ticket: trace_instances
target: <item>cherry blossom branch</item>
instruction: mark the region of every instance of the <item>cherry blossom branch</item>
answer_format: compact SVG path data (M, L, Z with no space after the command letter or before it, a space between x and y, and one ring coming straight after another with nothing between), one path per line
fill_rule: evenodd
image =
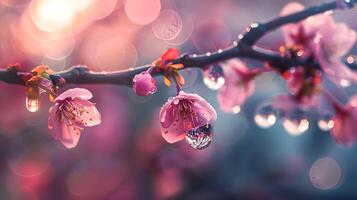
M290 58L281 55L277 52L261 48L255 47L255 43L263 36L269 32L274 30L286 24L291 23L298 22L316 14L322 13L336 9L352 8L357 1L357 0L338 0L308 8L302 11L290 15L278 17L265 23L252 23L243 34L239 35L238 40L230 47L226 49L199 55L191 54L193 55L185 54L172 62L175 64L183 64L187 68L192 68L194 67L204 69L207 65L233 58L247 58L267 62L273 66L276 70L285 70L291 67L298 66L318 66L318 63L312 63L311 60L305 60L299 57ZM126 70L111 72L95 72L91 71L85 66L79 65L64 71L57 72L56 74L61 76L70 84L111 84L131 86L133 78L135 75L148 69L151 65L147 65ZM26 83L15 73L5 69L0 71L0 80L10 84L19 84L23 85ZM345 63L352 68L356 68L356 63ZM154 75L161 75L160 72L154 72Z

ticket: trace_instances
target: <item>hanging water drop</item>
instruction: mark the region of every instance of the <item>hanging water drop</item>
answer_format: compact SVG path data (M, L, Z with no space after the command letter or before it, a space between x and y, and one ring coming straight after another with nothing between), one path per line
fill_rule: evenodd
M258 107L256 111L254 119L256 124L260 127L265 129L270 127L276 123L277 115L276 117L276 112L270 103L266 104L263 104Z
M213 90L217 90L223 86L225 82L224 75L224 73L222 67L218 65L212 65L208 71L209 72L205 72L203 81L205 85L209 88Z
M39 99L35 98L36 99L33 99L26 97L26 107L28 111L32 112L36 112L39 108Z
M321 130L326 131L327 131L331 130L334 126L334 119L333 121L334 116L331 112L327 111L324 112L320 114L319 115L318 122L318 126Z
M296 136L300 135L307 131L309 126L309 122L307 118L306 112L300 109L296 109L291 112L287 113L283 118L283 126L287 132L287 133L291 135Z
M212 124L206 124L206 125L199 127L195 129L190 130L186 135L186 140L189 145L193 148L199 150L207 148L211 143L213 136L213 129L211 125Z
M238 114L241 110L241 107L237 105L238 106L234 106L232 109L232 111L234 114Z

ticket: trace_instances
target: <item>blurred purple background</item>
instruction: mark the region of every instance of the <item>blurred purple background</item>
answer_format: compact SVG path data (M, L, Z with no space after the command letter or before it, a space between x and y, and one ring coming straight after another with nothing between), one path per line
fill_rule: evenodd
M50 105L44 96L39 113L26 112L24 87L0 83L0 199L25 199L29 200L48 199L52 200L77 199L95 200L100 199L282 199L344 199L357 197L356 147L348 149L335 145L328 132L321 132L316 125L316 115L312 113L309 131L299 136L288 135L279 124L265 131L254 124L254 111L259 104L286 90L282 80L275 74L266 74L256 80L256 92L242 108L239 114L227 114L220 111L214 92L203 86L201 71L193 69L182 72L188 83L184 90L198 93L211 102L218 112L214 141L209 148L201 151L192 150L185 142L169 145L161 138L158 114L160 107L168 97L175 94L174 88L164 88L159 78L159 91L154 96L142 98L135 96L131 89L118 86L90 85L80 86L91 90L104 121L100 126L85 130L77 147L69 150L53 139L47 128L47 115ZM171 47L178 48L183 52L202 53L228 47L252 21L265 21L277 16L281 8L289 1L196 0L23 0L0 0L0 65L4 67L15 62L21 63L24 71L40 64L46 64L56 71L66 69L77 64L84 64L94 71L114 71L147 64L158 58L164 50ZM282 33L278 30L264 37L259 43L261 47L276 49L283 44ZM337 21L344 21L357 31L356 9L333 13ZM309 6L323 1L298 1ZM354 86L346 91L346 97L357 91ZM263 63L247 61L250 66L263 66Z

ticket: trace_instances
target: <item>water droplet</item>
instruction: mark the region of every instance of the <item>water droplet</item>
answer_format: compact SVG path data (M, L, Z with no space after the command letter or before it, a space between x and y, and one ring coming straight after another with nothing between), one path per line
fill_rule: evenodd
M186 140L187 142L192 148L200 150L203 149L207 148L211 143L213 136L213 129L210 123L205 125L194 129L191 129L186 135Z
M283 126L287 132L287 133L291 135L296 136L303 134L304 132L308 130L309 124L309 120L308 122L306 112L300 109L296 109L291 112L287 114L283 117Z
M340 85L343 87L348 87L352 84L351 83L350 81L345 79L341 79L340 81Z
M255 28L259 27L259 24L255 22L250 25L251 28Z
M355 58L352 56L348 56L347 59L347 63L352 64L355 62Z
M36 112L39 108L39 99L33 99L26 97L26 107L28 111L32 112Z
M326 111L322 113L319 116L318 122L318 126L321 130L325 131L328 131L332 129L334 125L334 119L333 121L334 115L330 112Z
M238 106L234 106L232 110L232 111L234 114L238 114L241 110L240 106L236 105Z
M174 99L173 102L176 106L179 102L179 99Z
M224 75L224 73L222 67L218 65L215 65L211 66L207 73L206 71L204 77L203 81L205 85L209 88L213 90L217 90L223 86L225 82Z
M258 107L256 111L254 119L256 124L260 127L263 128L268 128L275 124L276 122L277 117L276 116L276 112L270 103L266 104L263 104Z

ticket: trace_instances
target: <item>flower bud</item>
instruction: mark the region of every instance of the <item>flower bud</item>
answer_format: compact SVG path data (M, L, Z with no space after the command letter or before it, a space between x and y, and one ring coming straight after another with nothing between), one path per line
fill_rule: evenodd
M150 73L146 71L144 71L139 74L135 75L134 79L133 80L133 89L135 93L139 96L148 96L149 94L153 94L155 93L157 89L156 84L156 80L152 77Z

